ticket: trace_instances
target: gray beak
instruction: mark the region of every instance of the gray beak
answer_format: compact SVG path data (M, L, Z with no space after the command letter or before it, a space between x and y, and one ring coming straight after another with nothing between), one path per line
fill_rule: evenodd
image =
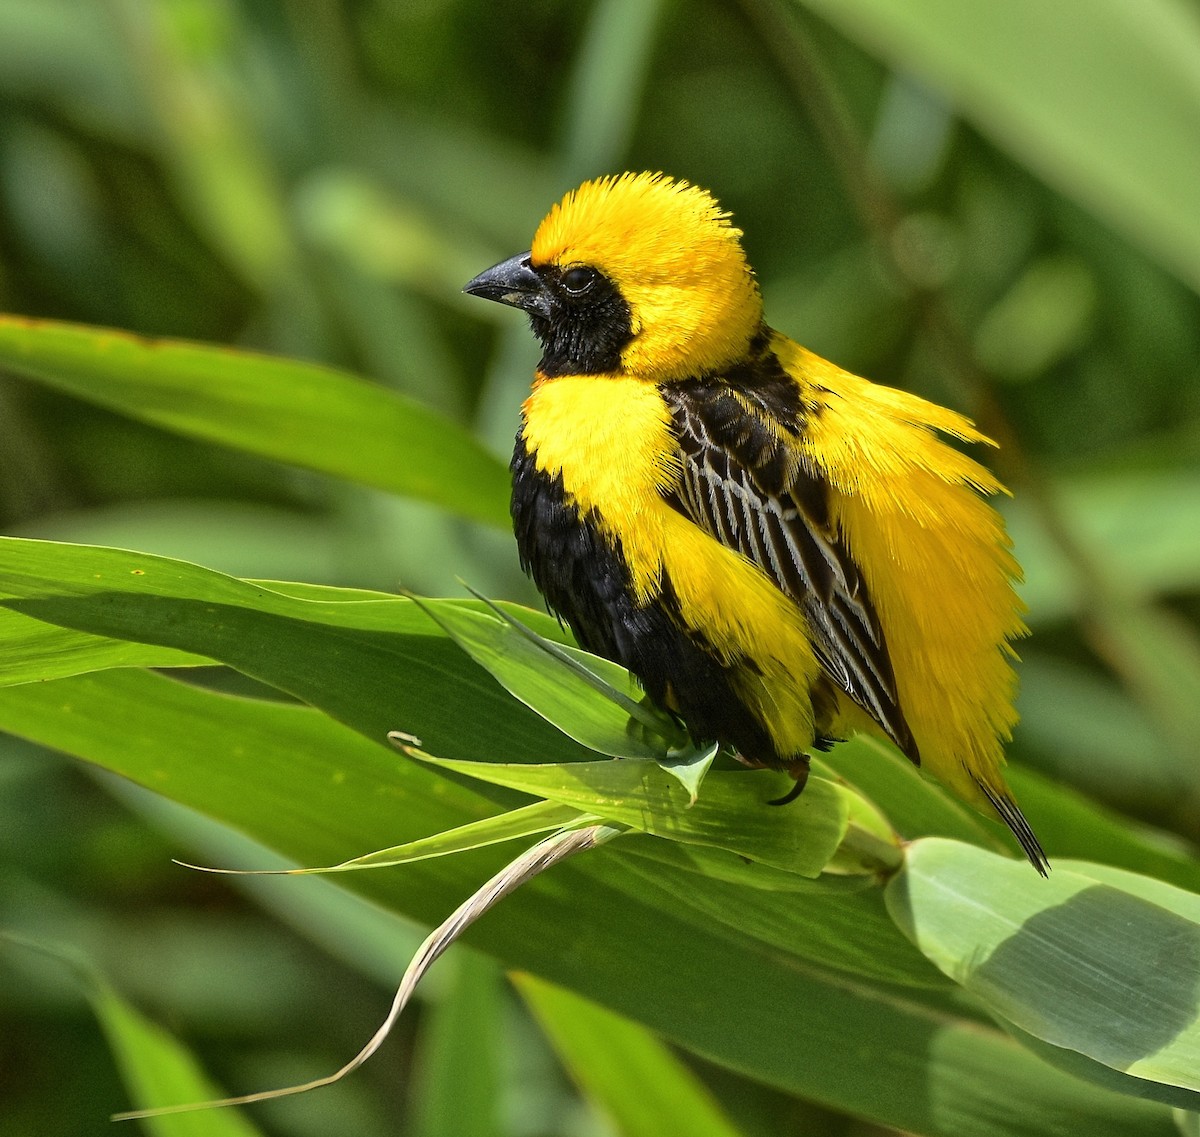
M551 299L541 278L530 266L530 252L525 252L491 267L467 283L462 290L466 293L512 306L548 320L552 317Z

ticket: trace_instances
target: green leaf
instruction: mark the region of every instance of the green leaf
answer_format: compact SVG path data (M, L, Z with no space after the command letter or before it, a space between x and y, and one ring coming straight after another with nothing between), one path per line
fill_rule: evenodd
M412 750L414 758L491 783L535 794L659 837L722 848L766 865L814 878L831 859L845 832L849 812L847 791L821 778L811 778L803 794L784 811L767 805L789 781L785 775L759 771L712 771L706 777L703 795L690 808L688 790L653 761L632 759L547 765L457 761Z
M1063 864L1045 881L1030 880L1027 866L963 844L929 838L911 845L904 869L887 887L888 909L901 928L939 968L1006 1020L1053 1046L1071 1049L1135 1078L1200 1092L1200 898L1169 885L1099 866Z
M1074 1076L1118 1093L1162 1103L1176 1108L1193 1110L1200 1107L1200 1095L1193 1091L1167 1086L1161 1083L1135 1077L1106 1065L1076 1051L1052 1045L1030 1034L998 1015L992 1016L1015 1038L1049 1064Z
M222 1096L223 1090L205 1074L193 1056L163 1029L147 1019L119 997L111 988L104 985L92 994L92 1005L102 1024L136 1108L147 1109L189 1101L201 1101ZM180 1115L159 1117L142 1122L158 1137L251 1137L260 1132L241 1114L232 1110L221 1110L199 1115Z
M656 840L623 843L621 851L652 862L693 873L707 881L725 882L743 889L762 890L771 893L792 893L815 894L834 892L840 894L851 893L878 886L876 879L866 875L848 876L823 873L819 878L810 878L747 859L725 849L681 842ZM636 871L654 871L641 865Z
M413 597L415 603L467 653L498 680L505 689L579 743L599 753L626 758L654 758L663 756L665 744L655 748L630 729L631 713L657 725L659 721L620 689L631 687L629 673L617 665L574 648L545 641L510 617L475 612L458 605Z
M1200 213L1194 206L1200 178L1200 83L1200 22L1193 7L1164 0L1011 0L996 4L967 4L949 0L803 0L805 4L903 71L917 74L937 88L985 133L1060 190L1092 210L1196 288L1200 288Z
M459 853L550 831L587 818L576 809L550 802L536 802L528 805L410 842L380 850L329 866L270 871L293 875L331 874L362 869L391 867L426 859Z
M442 999L426 1010L414 1070L413 1137L499 1137L504 1131L499 1120L501 1061L505 1046L503 1014L504 977L493 961L460 949L455 952L452 980Z
M505 609L480 597L494 618L490 619L457 605L414 597L414 602L430 615L474 660L490 672L505 689L578 742L613 758L651 758L683 785L694 805L702 782L720 748L716 743L697 749L669 717L624 692L636 688L636 679L622 666L572 646L555 642L540 636Z
M902 986L947 990L951 985L899 931L884 908L882 889L868 879L858 878L855 891L841 887L848 878L825 875L815 881L789 874L806 891L764 891L756 876L764 872L785 875L759 864L740 881L736 876L693 878L688 886L680 887L678 874L666 868L685 863L684 858L695 858L695 870L713 871L716 856L733 857L724 851L676 842L627 839L614 843L610 856L620 857L664 912L702 922L711 932L729 937L731 952L740 951L747 935L760 944L767 944L833 976Z
M134 643L86 633L45 623L10 610L0 609L0 685L9 685L53 679L95 670L117 667L182 667L208 664L212 661L194 654L169 648Z
M1057 862L1055 866L1131 894L1174 913L1193 923L1200 924L1200 895L1174 886L1168 882L1110 865L1080 860L1064 860Z
M403 598L373 599L356 592L333 601L325 590L278 591L175 560L117 550L0 537L0 606L59 627L191 652L225 664L303 700L381 743L392 729L414 732L428 746L458 757L500 753L510 760L569 760L590 754L504 693L487 674L466 658L412 602ZM540 617L527 613L536 627ZM385 838L377 847L395 842Z
M470 930L467 938L506 963L577 991L716 1061L813 1100L908 1131L942 1137L1061 1137L1063 1118L1090 1137L1165 1137L1173 1130L1167 1108L1104 1091L1049 1068L998 1030L932 992L909 990L820 968L802 954L808 916L818 926L833 914L806 908L807 898L732 887L711 899L725 907L723 923L681 903L708 891L708 882L694 873L658 863L651 887L621 848L650 840L630 837L566 863L514 893ZM0 728L80 756L238 828L301 864L330 863L361 851L423 836L490 815L496 808L459 782L441 778L303 707L230 698L154 675L121 670L0 689ZM412 863L395 873L354 873L337 881L414 918L435 924L504 861L499 848ZM773 907L793 921L791 937L781 924L776 945L737 925L748 901L767 919ZM883 941L853 932L855 899L842 912L843 930L828 928L828 951L844 943L848 961L861 938L867 952ZM796 1025L780 1034L781 1013Z
M814 759L812 765L813 771L828 777L839 777L861 792L870 801L885 805L888 821L901 835L913 837L935 834L999 848L1004 846L985 826L979 815L961 802L953 798L936 782L922 773L892 745L864 735L859 735Z
M314 364L179 341L141 339L125 332L0 315L0 366L67 393L176 432L433 503L473 521L508 527L508 475L503 464L485 451L463 428L416 402L345 373Z
M702 747L689 745L681 749L669 751L665 756L661 756L655 759L662 770L676 779L687 791L689 808L695 805L699 795L700 787L720 750L718 742Z
M190 1052L162 1028L146 1018L105 981L89 963L66 950L0 933L0 941L39 951L65 963L82 983L92 1007L103 1029L131 1100L139 1108L151 1108L181 1101L198 1100L221 1096L222 1091L205 1073ZM260 1131L235 1109L206 1115L184 1115L156 1118L145 1123L148 1131L158 1137L255 1137Z
M1200 1113L1177 1110L1175 1114L1175 1119L1178 1129L1178 1133L1186 1137L1200 1137Z
M553 1044L565 1067L590 1100L614 1121L621 1137L657 1137L675 1132L693 1137L738 1137L738 1132L698 1076L646 1029L564 989L525 974L517 974L513 981Z

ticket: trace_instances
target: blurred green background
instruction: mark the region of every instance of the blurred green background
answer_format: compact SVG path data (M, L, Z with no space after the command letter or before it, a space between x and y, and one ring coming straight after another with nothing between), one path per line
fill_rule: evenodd
M1188 848L1200 835L1200 296L1200 22L1193 7L1162 0L987 4L742 0L524 0L0 0L0 310L249 348L337 365L409 394L468 425L499 455L507 455L537 349L514 315L460 295L463 281L522 248L549 205L582 178L628 169L660 169L713 189L744 230L772 324L848 368L968 411L1005 446L993 461L1018 494L1007 512L1027 574L1033 638L1022 648L1022 725L1011 754ZM172 866L170 857L265 863L225 830L25 744L0 739L0 924L82 947L128 995L190 1040L218 1078L274 1085L335 1068L372 1030L415 930L332 889L237 888ZM0 530L7 534L117 545L184 558L238 575L456 595L459 577L492 595L533 602L509 540L417 504L157 430L0 372ZM283 1134L592 1135L618 1131L580 1098L490 963L465 953L436 976L386 1055L338 1089L262 1112L267 1131ZM101 1132L126 1101L99 1029L63 967L0 952L0 1135ZM869 1128L706 1067L701 1071L746 1133L867 1133ZM466 1066L488 1074L465 1095L453 1076Z

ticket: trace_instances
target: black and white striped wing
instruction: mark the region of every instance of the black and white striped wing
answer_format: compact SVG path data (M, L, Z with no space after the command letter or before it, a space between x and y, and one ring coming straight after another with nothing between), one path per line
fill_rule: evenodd
M807 621L817 659L830 681L864 709L914 762L919 760L915 743L899 706L894 674L880 623L859 569L840 534L829 521L827 486L786 451L786 445L749 409L743 430L709 430L701 408L676 403L673 408L680 449L681 479L669 503L713 537L751 560L800 608Z

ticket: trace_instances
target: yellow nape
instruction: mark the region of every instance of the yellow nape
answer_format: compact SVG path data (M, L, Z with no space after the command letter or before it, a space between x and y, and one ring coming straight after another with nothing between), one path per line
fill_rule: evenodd
M557 204L539 227L530 250L534 267L587 265L600 271L615 284L630 309L633 338L621 355L621 371L652 383L681 379L717 370L743 358L762 321L762 300L740 244L741 233L707 191L655 172L603 178L585 183Z

